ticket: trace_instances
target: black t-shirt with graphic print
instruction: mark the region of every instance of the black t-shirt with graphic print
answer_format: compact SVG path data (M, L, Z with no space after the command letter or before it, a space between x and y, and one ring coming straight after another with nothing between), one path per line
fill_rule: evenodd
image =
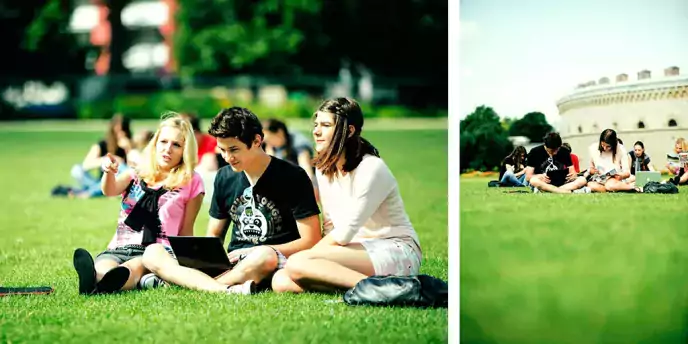
M533 147L529 152L527 158L527 167L534 167L534 174L542 174L551 171L564 169L568 166L573 165L571 158L570 151L563 147L559 149L557 153L552 158L547 152L544 145Z
M272 157L269 165L252 189L244 172L234 172L229 165L218 170L214 184L214 193L209 213L211 217L218 219L228 219L223 234L228 230L230 222L233 223L230 242L227 248L228 252L237 249L263 245L275 245L287 243L300 238L296 223L297 220L320 214L315 198L312 183L303 169L288 162Z

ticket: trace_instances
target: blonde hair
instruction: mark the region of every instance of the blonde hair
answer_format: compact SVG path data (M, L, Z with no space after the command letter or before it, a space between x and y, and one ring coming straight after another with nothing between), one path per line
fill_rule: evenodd
M170 127L179 129L184 139L183 151L182 158L179 164L171 169L168 175L163 181L163 187L170 190L180 187L190 182L193 177L194 171L198 163L197 152L197 143L190 123L179 114L172 112L163 114L161 122L153 137L146 146L142 153L142 161L138 165L137 172L140 178L150 185L154 184L158 179L162 173L159 168L156 157L156 147L162 127Z
M681 149L683 153L688 152L688 141L681 137L679 137L678 139L677 137L675 144L677 144L681 146Z

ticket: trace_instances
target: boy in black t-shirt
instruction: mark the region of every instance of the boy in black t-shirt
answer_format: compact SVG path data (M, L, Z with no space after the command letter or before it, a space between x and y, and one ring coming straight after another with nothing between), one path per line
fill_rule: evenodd
M553 132L547 134L544 139L544 144L531 149L527 158L526 179L534 190L556 193L567 194L584 187L588 183L584 177L577 177L571 158L569 149L560 149L562 145L562 140L558 133ZM558 183L552 180L547 176L547 172L558 170L569 170L564 182ZM581 190L587 193L589 191L585 188Z
M235 107L221 111L213 120L208 132L217 139L217 146L228 165L219 169L214 182L214 193L211 206L207 235L224 238L232 222L231 238L228 247L228 257L231 263L237 263L232 269L214 278L198 270L181 266L168 254L162 251L149 254L148 262L151 270L166 281L189 288L206 291L248 294L255 292L255 284L269 286L274 272L284 267L287 257L297 252L313 247L321 238L319 211L310 179L303 169L288 162L273 158L262 150L263 130L257 117L247 109Z

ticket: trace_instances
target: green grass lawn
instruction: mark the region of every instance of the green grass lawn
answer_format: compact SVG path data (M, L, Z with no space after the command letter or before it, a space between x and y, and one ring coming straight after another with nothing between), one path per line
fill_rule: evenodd
M592 194L566 195L503 193L507 189L487 188L487 179L462 178L460 183L461 265L461 340L468 343L686 343L688 331L688 187L682 187L678 195L636 194Z
M42 342L195 343L199 342L250 343L439 343L448 341L447 309L432 310L353 307L327 301L341 299L341 295L308 294L298 295L280 295L265 293L244 297L233 295L218 295L185 290L176 287L91 297L77 295L77 277L71 263L73 250L80 246L95 254L103 250L114 233L119 204L117 198L82 200L50 198L50 189L57 184L70 183L69 169L73 164L82 160L90 145L100 137L101 132L31 132L4 130L0 136L2 194L0 223L0 286L52 285L56 293L46 296L13 296L0 298L0 343ZM364 135L376 145L398 180L408 213L419 235L424 253L421 272L448 280L447 239L447 130L414 130L410 131L369 131ZM196 223L195 235L204 235L208 219L208 205L204 204Z

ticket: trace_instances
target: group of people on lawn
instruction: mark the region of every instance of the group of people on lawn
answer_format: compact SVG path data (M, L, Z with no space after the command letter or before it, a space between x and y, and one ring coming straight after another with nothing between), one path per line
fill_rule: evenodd
M500 168L500 185L505 186L528 186L535 192L546 192L563 194L574 193L609 192L641 192L641 188L635 185L635 171L654 171L650 158L645 152L644 144L640 141L635 142L633 150L627 152L614 129L605 129L600 135L599 141L590 146L590 161L587 169L581 172L577 155L572 153L570 145L563 143L559 134L555 132L548 133L544 138L544 144L532 148L528 153L523 146L517 146L502 162ZM676 140L673 154L668 155L667 169L676 176L667 181L676 185L688 185L688 163L679 163L679 155L688 153L688 143L683 137ZM559 170L568 170L566 179L557 181L551 180L546 173Z
M79 281L79 293L87 295L174 285L202 291L244 295L267 289L279 292L328 291L349 289L365 278L375 275L413 276L419 273L422 256L419 240L406 212L396 180L375 147L361 136L364 120L360 105L352 98L334 98L321 103L313 117L314 158L312 162L317 183L312 182L307 171L295 163L268 154L264 149L264 128L256 115L246 108L234 107L221 110L213 119L207 132L214 140L226 166L219 169L214 179L207 234L223 240L229 230L228 259L235 266L216 277L179 264L168 240L168 236L194 236L194 224L205 194L205 184L196 169L198 161L196 136L188 119L175 113L163 119L142 152L136 167L120 172L120 161L108 153L101 160L102 175L100 185L103 196L121 196L121 203L116 231L106 249L94 259L88 251L80 248L74 251L73 262Z

